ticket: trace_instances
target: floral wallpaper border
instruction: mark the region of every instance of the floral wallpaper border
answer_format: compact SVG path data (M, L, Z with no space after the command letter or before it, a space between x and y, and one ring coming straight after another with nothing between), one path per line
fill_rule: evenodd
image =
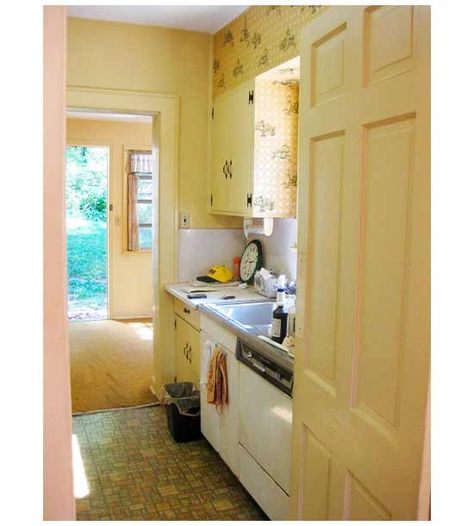
M213 93L215 97L237 86L243 82L298 55L299 51L299 32L304 25L314 19L324 10L326 6L312 6L308 5L292 6L252 6L214 35L213 40L214 55L213 60Z

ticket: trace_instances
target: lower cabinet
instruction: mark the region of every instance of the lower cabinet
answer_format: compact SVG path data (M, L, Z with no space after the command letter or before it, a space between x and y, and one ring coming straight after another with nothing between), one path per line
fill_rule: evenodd
M199 331L192 326L187 321L176 315L176 381L181 382L188 381L199 385L200 357L200 342Z
M228 403L223 407L221 413L217 412L215 406L207 402L207 381L206 372L202 375L200 388L201 392L201 432L237 477L239 476L238 415L238 363L235 356L236 338L232 333L225 331L220 326L216 331L212 331L211 322L203 318L201 333L201 361L203 365L207 364L209 356L217 343L226 353L226 360L228 387Z
M238 427L239 422L238 407L238 363L233 351L228 350L226 360L229 391L229 403L223 409L219 417L219 453L222 458L234 473L239 476Z

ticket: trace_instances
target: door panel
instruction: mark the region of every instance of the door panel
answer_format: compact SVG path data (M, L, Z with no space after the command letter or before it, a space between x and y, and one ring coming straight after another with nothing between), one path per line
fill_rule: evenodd
M207 382L200 385L201 418L201 431L202 433L215 450L219 452L220 447L219 424L219 415L216 411L215 406L207 402ZM213 350L215 343L209 335L202 331L200 337L200 345L201 363L207 363L210 358L208 346L209 344Z
M429 371L429 253L429 210L430 194L429 163L429 81L430 9L422 6L331 7L303 30L301 40L300 137L298 240L299 253L298 284L302 294L298 295L293 426L293 453L291 487L291 519L341 519L372 520L416 518Z
M182 381L193 382L199 386L200 375L199 371L200 355L200 341L199 332L177 315L176 320L176 371L177 381L182 382Z
M229 145L229 139L226 121L227 96L217 97L214 104L214 115L212 131L212 165L211 190L213 198L212 203L212 211L224 211L228 209L229 189L228 180L225 176L224 167L230 158Z
M229 99L228 112L231 125L230 131L230 155L232 162L232 176L229 180L229 210L241 215L247 213L247 203L246 199L247 193L252 192L253 170L253 104L249 104L249 92L254 89L254 81L244 83L238 88L232 91Z
M184 352L186 345L186 334L185 327L186 323L179 317L175 317L176 325L176 378L178 382L188 381L188 365L185 356Z
M212 210L229 214L244 215L247 211L246 195L252 191L253 147L253 104L249 104L249 91L254 89L254 81L249 81L215 99L214 112L212 149L213 153L212 182L213 203Z
M239 379L238 370L238 363L233 352L226 349L226 360L228 387L228 403L222 408L222 412L219 416L219 435L220 449L219 453L224 461L230 468L236 476L239 476L239 463L238 459L239 455L238 437L239 429L239 414L238 395L239 397L238 384Z

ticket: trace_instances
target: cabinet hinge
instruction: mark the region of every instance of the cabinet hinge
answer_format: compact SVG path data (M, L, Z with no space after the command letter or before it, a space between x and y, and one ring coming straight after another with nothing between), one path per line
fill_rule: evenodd
M252 206L252 193L248 193L247 196L247 207Z
M210 202L212 208L213 205L213 194L211 193L210 198Z
M174 328L177 329L177 321L175 317L174 324Z
M212 107L211 116L212 120L214 120L215 111L214 107Z
M254 104L254 91L252 90L250 91L249 92L249 100L248 98L249 104Z

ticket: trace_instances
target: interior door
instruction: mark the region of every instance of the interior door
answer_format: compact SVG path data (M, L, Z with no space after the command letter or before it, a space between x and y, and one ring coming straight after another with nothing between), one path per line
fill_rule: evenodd
M430 8L421 6L340 6L330 8L303 30L301 37L300 150L298 237L298 294L291 483L291 519L416 519L429 370L430 296L430 135Z

